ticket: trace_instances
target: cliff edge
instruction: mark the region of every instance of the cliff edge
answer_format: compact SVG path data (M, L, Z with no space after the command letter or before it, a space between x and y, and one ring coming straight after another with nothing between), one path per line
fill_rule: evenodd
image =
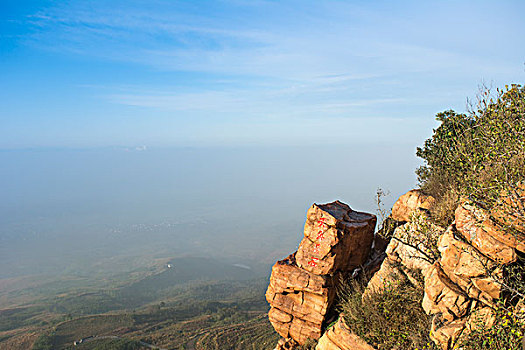
M495 217L474 202L463 200L455 211L455 221L446 228L430 222L429 213L435 200L418 190L412 190L399 198L394 205L390 217L383 223L390 226L375 233L376 216L354 211L347 205L338 201L321 205L315 204L308 210L304 230L304 236L297 251L273 266L266 297L271 307L268 316L276 331L283 337L275 349L298 349L314 348L320 350L354 349L363 350L394 348L407 350L416 344L401 343L396 347L388 347L377 341L380 337L368 334L355 324L369 325L369 333L377 320L356 320L356 315L345 315L345 301L353 291L346 287L357 281L364 286L359 296L361 305L372 306L375 299L396 289L401 290L403 282L421 293L416 307L428 320L426 332L434 344L427 344L426 349L438 348L443 350L454 349L466 342L470 334L493 326L505 288L505 272L511 267L524 264L520 258L525 252L525 231L523 226L514 225L511 232L500 224L513 218L502 215ZM510 317L523 317L523 299L521 301ZM515 205L525 204L525 188L523 188Z

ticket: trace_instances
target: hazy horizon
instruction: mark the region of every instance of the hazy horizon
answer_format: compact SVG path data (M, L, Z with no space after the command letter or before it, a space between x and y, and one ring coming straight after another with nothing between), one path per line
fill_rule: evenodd
M368 1L275 1L269 0L165 1L117 0L108 2L96 1L9 0L0 2L0 222L0 278L48 275L77 275L104 278L164 264L167 259L184 256L203 256L242 265L269 264L295 250L301 238L305 212L311 204L340 200L357 210L374 213L377 187L391 192L384 202L387 211L397 197L416 186L415 170L420 163L414 153L437 125L434 114L450 108L463 113L483 83L496 88L523 81L525 56L523 15L525 2L519 1Z
M353 209L375 213L375 190L380 187L393 193L384 199L386 208L401 194L415 185L414 169L418 162L409 146L403 145L397 147L376 145L367 147L323 147L179 148L60 150L21 150L0 152L0 182L10 185L5 188L0 206L1 276L55 271L58 257L63 257L64 264L95 264L97 260L115 255L173 257L181 255L208 256L216 258L249 259L262 263L269 263L292 249L300 242L306 209L315 202L321 203L339 199L349 204Z

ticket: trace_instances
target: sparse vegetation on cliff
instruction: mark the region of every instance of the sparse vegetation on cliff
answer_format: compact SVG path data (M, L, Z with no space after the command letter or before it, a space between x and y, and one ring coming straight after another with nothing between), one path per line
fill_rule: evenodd
M477 109L465 114L459 114L451 110L438 113L435 118L442 123L434 132L433 136L425 142L423 147L417 149L417 155L427 162L416 171L423 190L433 196L438 200L432 211L432 217L438 223L445 226L451 223L454 217L453 212L457 205L460 197L467 197L479 203L488 209L495 207L503 193L514 194L519 185L525 178L525 88L518 85L514 85L504 90L496 90L496 97L491 97L490 90L481 91ZM525 215L522 210L515 213L523 220Z
M427 349L438 349L429 337L429 332L431 320L421 307L421 301L423 297L423 291L405 280L386 286L381 292L371 293L363 295L366 285L354 279L344 292L340 308L344 315L345 322L353 332L368 343L378 349L396 349L400 350Z
M437 114L437 120L442 123L434 132L433 137L427 140L422 148L418 148L417 155L425 160L426 164L418 169L417 172L422 190L436 198L436 202L431 211L433 221L443 226L447 226L455 220L454 212L461 200L468 199L488 212L499 228L519 240L522 234L515 229L523 231L525 220L524 194L525 190L525 87L514 85L498 91L493 97L487 89L481 91L477 108L466 114L459 114L450 110ZM525 324L525 316L516 309L523 303L525 292L524 280L525 266L523 258L519 254L516 263L502 267L505 273L501 282L503 294L495 311L495 322L491 327L484 325L466 335L460 343L463 349L521 349Z
M405 236L383 235L386 239L399 240L400 246L391 241L386 252L388 260L402 262L399 270L405 272L407 265L421 259L431 265L421 267L421 283L400 278L402 274L388 273L382 266L375 283L383 279L384 287L374 291L374 285L351 280L342 298L341 307L346 323L354 333L378 349L431 349L438 348L472 350L521 349L525 330L525 262L524 258L525 230L525 89L517 84L495 92L495 97L487 90L482 91L477 107L466 114L459 114L451 110L436 114L441 124L416 154L427 162L416 171L422 189L409 192L398 200L396 216L393 209L390 219L404 225L398 235L411 228ZM471 284L473 280L482 276L493 285L494 299L483 299L480 294L473 294L473 287L490 292L487 286ZM427 194L432 200L429 213L422 201ZM474 315L474 309L488 316L477 322ZM479 271L473 271L476 264L482 266ZM464 266L469 260L472 266Z

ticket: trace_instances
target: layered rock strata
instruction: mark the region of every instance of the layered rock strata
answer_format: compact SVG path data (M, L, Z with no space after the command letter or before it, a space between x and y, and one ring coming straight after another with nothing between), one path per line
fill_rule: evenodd
M322 205L314 204L308 211L302 240L297 252L278 262L273 266L266 298L270 305L269 318L276 331L284 338L290 338L303 345L308 339L319 339L329 310L335 299L340 274L348 272L364 263L369 255L373 240L376 219L374 215L354 211L346 204L338 201Z
M341 202L313 206L308 210L303 239L296 253L274 265L269 287L266 295L271 307L268 317L280 335L289 339L281 341L284 349L295 344L304 344L308 338L319 339L316 350L374 349L349 330L342 317L322 335L341 275L350 272L356 273L361 268L372 274L363 295L363 300L387 289L403 280L408 281L424 292L421 306L433 319L430 334L431 339L443 350L455 349L473 331L494 325L496 301L502 296L503 269L517 262L519 256L525 253L525 184L520 184L517 188L503 195L491 212L474 203L463 200L455 211L455 221L445 229L430 223L427 217L435 199L417 190L409 191L395 203L388 224L388 233L374 236L375 216L368 214L355 212ZM525 314L525 304L522 300L514 309L514 314Z
M424 297L421 305L428 314L435 315L431 331L431 338L444 350L452 349L454 345L480 324L479 318L484 317L485 326L492 322L491 310L502 291L502 265L512 264L517 260L518 252L522 252L525 244L525 232L520 231L525 191L524 187L524 193L518 192L503 197L496 209L490 212L471 202L462 201L455 212L455 222L445 230L430 223L426 218L427 204L435 201L431 198L426 198L418 191L410 191L401 197L394 205L392 218L406 223L396 228L392 238L386 249L387 258L369 282L363 297L375 293L379 293L388 286L407 278L416 286L421 285L419 279L423 280ZM410 272L419 273L420 278L413 278ZM501 213L512 213L510 219Z
M440 265L442 269L450 279L454 283L467 293L469 297L479 300L488 305L493 305L494 299L500 298L501 288L501 284L496 282L502 278L502 271L494 262L480 253L470 245L460 240L455 233L454 225L451 225L439 239L438 244L438 249L441 254L440 261Z
M284 338L291 338L302 344L308 339L318 339L321 334L321 328L326 314L334 299L336 291L335 284L336 279L329 275L315 275L297 266L294 253L287 258L276 263L272 268L270 283L266 293L266 298L271 306L268 316L270 321L277 332Z
M438 239L439 258L425 276L425 293L423 304L425 311L430 314L436 314L435 319L441 319L433 325L432 338L443 350L452 349L464 337L481 324L489 328L493 321L492 307L495 307L496 300L501 297L503 276L502 267L517 262L518 251L523 252L525 245L525 236L511 226L502 226L503 218L496 219L487 211L474 203L463 201L455 210L455 221ZM442 324L438 328L435 324Z
M374 230L376 222L376 217L370 214L353 211L347 204L337 201L332 203L321 205L314 204L308 211L304 228L304 236L296 253L297 265L303 269L318 275L332 274L336 271L346 271L351 270L363 264L368 257L374 237Z
M489 213L475 204L464 202L458 206L455 212L455 226L460 234L474 247L492 260L502 264L509 264L517 260L516 250L525 251L525 239L520 235L518 236L504 229L491 219Z

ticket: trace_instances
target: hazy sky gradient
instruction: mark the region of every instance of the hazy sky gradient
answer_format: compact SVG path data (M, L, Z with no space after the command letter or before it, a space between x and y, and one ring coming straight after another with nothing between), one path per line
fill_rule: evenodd
M239 0L209 1L6 1L0 3L0 148L67 147L93 147L119 145L171 146L360 144L377 142L419 144L431 134L435 113L448 108L464 111L467 97L473 97L480 82L498 85L523 82L525 55L523 16L525 9L524 1L257 1Z

